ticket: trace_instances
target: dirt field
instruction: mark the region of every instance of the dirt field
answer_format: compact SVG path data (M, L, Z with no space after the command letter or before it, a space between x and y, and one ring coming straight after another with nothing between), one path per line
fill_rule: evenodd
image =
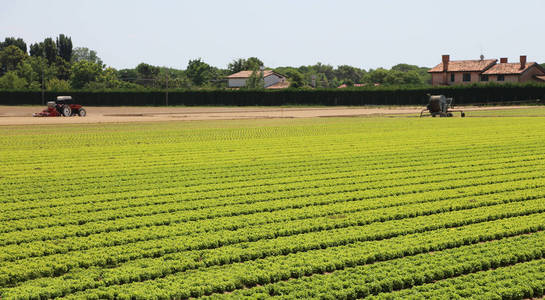
M413 114L417 116L422 108L418 107L295 107L202 107L85 107L87 111L87 117L60 117L38 118L32 117L32 113L41 111L43 106L0 106L0 125L60 124L87 123L145 122L183 120L214 120L272 118L300 118L323 117L340 117L407 114ZM527 108L522 106L510 107L469 107L464 109L468 111L485 110L499 110Z

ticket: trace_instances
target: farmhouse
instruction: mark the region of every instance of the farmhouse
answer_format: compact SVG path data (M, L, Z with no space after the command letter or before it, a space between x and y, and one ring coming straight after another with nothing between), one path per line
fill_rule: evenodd
M285 88L289 87L289 83L285 76L271 70L264 70L263 72L264 88L273 89ZM245 70L247 71L241 71L228 76L227 76L229 88L237 88L246 86L246 82L251 76L254 71Z
M508 82L545 82L545 69L535 62L527 62L527 56L520 56L520 61L515 63L509 63L507 58L501 58L499 64L496 59L463 60L451 61L449 55L443 55L441 63L428 71L432 76L432 85L449 85L479 83L495 82L499 83Z

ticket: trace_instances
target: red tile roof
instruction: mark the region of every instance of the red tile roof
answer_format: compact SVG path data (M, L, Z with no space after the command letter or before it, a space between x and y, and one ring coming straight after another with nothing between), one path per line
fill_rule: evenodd
M497 75L501 74L505 75L514 74L520 74L524 72L535 65L538 65L534 62L527 62L524 69L521 68L521 64L519 63L502 63L494 65L494 66L483 73L485 75Z
M241 71L228 76L226 77L230 79L239 78L249 78L252 74L255 71L248 70L244 70L246 71ZM284 77L283 75L277 73L272 70L264 70L263 73L263 77L265 77L269 76L273 74L276 74L277 76ZM258 71L257 71L255 72L260 72Z
M474 71L481 72L487 69L495 64L497 60L495 59L489 59L485 60L465 60L449 61L447 71L452 72L470 72ZM432 73L443 72L443 64L441 63L431 69L427 72Z

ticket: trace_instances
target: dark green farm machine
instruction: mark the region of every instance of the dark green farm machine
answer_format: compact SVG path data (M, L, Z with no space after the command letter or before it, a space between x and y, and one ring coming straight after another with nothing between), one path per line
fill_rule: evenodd
M448 98L443 95L429 95L429 101L426 108L421 111L420 117L426 116L428 114L423 114L427 111L433 117L452 117L454 112L461 112L461 117L465 117L465 114L463 110L459 110L453 109L453 98Z

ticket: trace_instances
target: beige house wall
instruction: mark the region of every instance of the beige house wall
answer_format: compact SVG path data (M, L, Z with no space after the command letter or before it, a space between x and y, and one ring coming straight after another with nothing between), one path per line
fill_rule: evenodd
M442 85L443 83L443 73L432 73L432 85Z
M469 84L476 83L480 82L480 72L447 72L447 85ZM432 85L443 85L443 73L432 73ZM470 73L471 75L471 81L467 82L463 81L463 74L466 73ZM455 78L454 77L454 82L451 81L451 74L454 74Z
M504 77L504 81L497 81L498 75L489 75L489 82L504 83L504 82L515 83L519 81L518 75L505 75Z

